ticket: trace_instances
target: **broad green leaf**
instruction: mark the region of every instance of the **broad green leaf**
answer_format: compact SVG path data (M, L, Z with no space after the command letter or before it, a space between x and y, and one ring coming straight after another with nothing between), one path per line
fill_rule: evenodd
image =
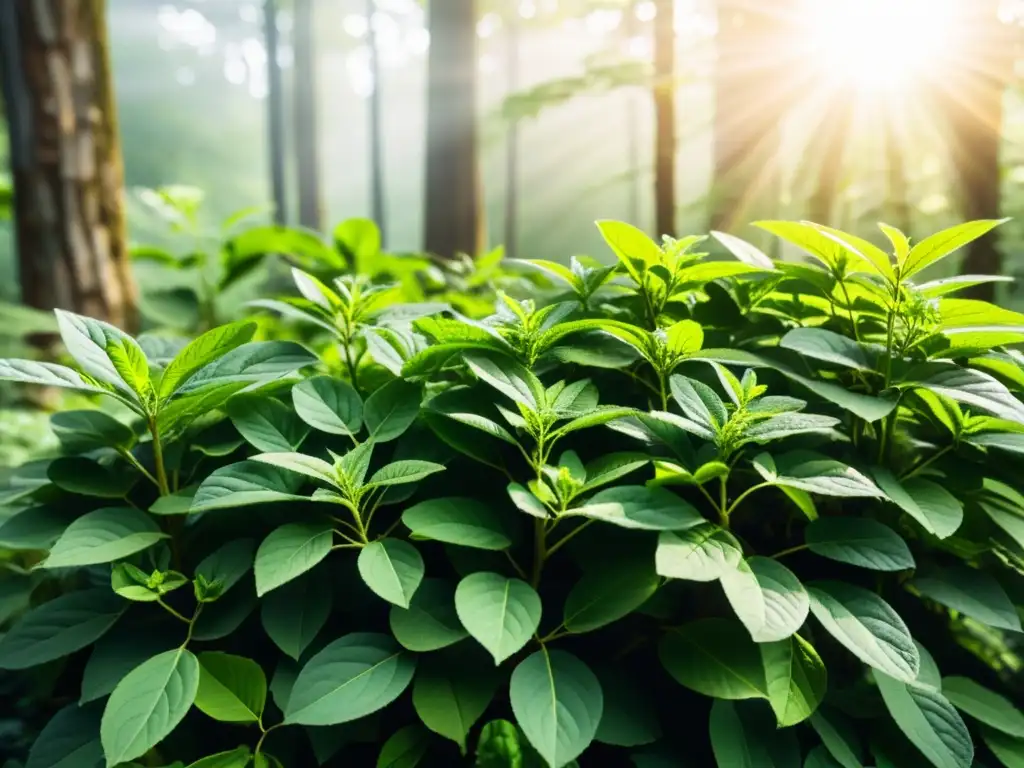
M848 251L843 245L825 235L813 224L806 222L780 221L757 221L754 225L771 233L797 247L823 264L832 272L840 274L866 270L868 263L855 257L851 266Z
M375 445L372 439L358 445L340 458L336 460L336 468L341 474L352 486L361 487L365 480L365 476L368 471Z
M525 487L518 483L512 482L507 487L507 491L511 499L518 509L533 517L546 520L549 516L549 511L539 499Z
M900 266L900 278L905 280L934 263L944 258L962 247L983 236L1008 219L1000 220L979 220L960 224L929 236L915 245Z
M27 612L0 640L0 669L16 670L24 669L67 656L93 643L105 634L125 611L129 604L117 596L107 587L89 589L65 593Z
M462 753L466 753L466 738L470 730L488 707L496 691L499 681L497 674L484 657L481 665L471 653L468 657L464 650L452 649L449 653L426 656L420 665L413 685L412 702L419 718L430 730L457 743Z
M655 558L656 571L659 575L669 578L705 582L713 581L736 569L743 558L742 547L730 532L714 524L701 522L698 526L679 532L663 531L659 535Z
M662 256L660 247L646 234L632 225L612 220L602 220L596 222L602 236L633 280L639 285L642 281L641 274L649 267L660 262Z
M624 407L608 406L597 406L590 413L573 419L556 430L551 435L552 439L558 439L573 432L592 427L601 425L637 414L636 409Z
M466 637L467 633L459 620L455 605L455 587L445 580L428 578L423 580L419 588L413 596L408 609L392 606L389 617L390 629L395 638L403 647L415 652L429 652L449 646Z
M888 281L893 282L894 272L889 255L869 241L848 233L819 224L812 224L816 229L828 238L837 243L849 253L868 265L876 272Z
M457 410L458 406L454 404L440 404L431 400L435 412L460 423L474 428L511 445L518 445L518 441L502 426L491 419L472 412Z
M805 534L808 548L817 555L864 568L880 571L897 571L915 568L915 562L906 542L890 528L872 519L845 517L824 517L812 522L807 528Z
M198 709L215 720L234 723L256 723L261 719L266 699L267 683L263 670L257 663L247 658L220 652L203 652L198 657L200 667L198 689L195 695L195 704Z
M292 473L262 462L248 460L214 470L200 485L193 498L191 512L202 512L273 502L305 500L306 497L297 494L303 479Z
M534 374L524 367L509 359L475 354L465 354L464 359L467 366L477 377L517 403L533 411L539 410L545 399L543 386Z
M796 576L783 565L769 558L756 556L745 561L741 559L733 569L727 569L720 578L724 592L737 617L741 620L756 643L767 643L781 641L795 634L803 624L809 612L809 599L806 591Z
M690 355L700 350L703 344L704 336L703 330L699 323L689 320L684 320L673 324L666 330L667 340L666 344L670 353L681 356Z
M82 566L113 562L145 549L169 536L160 530L153 518L146 513L130 507L118 508L104 508L88 513L71 523L54 545L42 567L55 568Z
M475 499L456 497L425 500L407 509L402 516L403 523L417 536L447 543L487 550L502 550L511 546L511 541L502 523L499 512L492 507Z
M352 633L335 640L309 660L297 677L285 708L285 723L314 726L333 725L352 721L378 711L396 699L411 682L416 664L414 658L404 652L389 636L371 633Z
M104 761L103 749L98 736L99 716L92 708L81 708L74 703L58 711L46 724L35 738L25 764L25 768L102 768Z
M195 392L199 390L229 383L247 383L268 382L280 378L319 361L311 352L295 342L287 341L263 341L242 344L201 368L184 381L177 389L179 394Z
M205 757L193 763L189 764L188 768L247 768L250 764L252 756L249 746L240 746L233 750L219 753Z
M177 646L181 638L165 632L144 630L139 625L129 625L118 632L108 633L98 640L93 647L82 674L81 693L78 703L83 704L108 696L124 676L149 658Z
M1015 738L1001 732L986 728L981 731L985 743L1006 768L1024 768L1024 739Z
M935 768L971 768L974 757L974 747L966 726L957 711L940 692L930 687L896 680L875 670L873 676L890 715L905 735L928 759Z
M476 768L507 768L511 766L529 766L535 768L527 762L531 756L525 738L519 729L511 722L499 719L488 722L481 729L476 748Z
M354 435L361 429L363 417L363 403L355 389L347 381L322 374L305 380L293 386L291 394L296 414L308 425L321 432L340 435Z
M66 452L74 454L86 452L105 447L128 449L136 442L135 434L129 426L102 411L93 409L63 411L53 414L50 419L51 428Z
M995 448L1012 453L1024 455L1024 433L990 433L973 436L968 439L971 444L988 448Z
M828 632L862 662L899 680L910 683L917 679L920 663L919 653L903 620L882 598L872 592L850 584L831 582L818 582L808 587L811 603L810 610Z
M670 386L673 397L687 418L704 427L714 430L721 427L729 419L725 404L711 388L699 381L674 374L670 379Z
M827 715L820 709L810 717L809 721L830 755L844 768L864 768L861 759L862 749L856 738L856 734L848 725L847 721L834 712Z
M963 520L963 508L960 502L947 490L933 481L917 477L899 481L888 469L876 468L873 472L874 479L889 499L917 521L925 530L941 539L947 538L957 531Z
M72 494L111 499L125 498L137 479L133 469L127 471L123 468L118 472L103 464L83 456L68 456L54 459L50 462L47 472L50 481L60 489Z
M128 562L121 562L114 565L111 575L111 586L115 593L127 599L143 602L153 602L170 592L190 583L187 577L176 571L159 571L149 574Z
M540 597L530 585L518 578L508 578L496 573L480 571L462 579L455 590L455 607L459 620L472 637L478 641L493 656L496 666L521 649L531 638L539 625L542 608Z
M275 529L263 541L256 552L254 566L257 595L261 597L272 590L281 586L311 569L329 554L333 541L333 529L329 523L289 523Z
M517 722L531 744L551 768L561 768L576 759L593 741L602 716L603 706L603 693L597 677L583 662L567 652L543 648L527 658L517 666L511 677L509 688L510 702Z
M789 727L805 720L813 714L825 696L827 689L827 673L823 663L813 646L798 635L777 642L759 644L765 675L768 700L775 715L779 727Z
M419 412L421 401L421 392L419 387L399 379L390 382L374 392L366 401L363 412L364 423L374 442L381 443L393 440L402 435L412 424Z
M195 574L204 576L209 582L218 582L222 594L226 593L247 573L252 569L256 547L255 540L247 538L239 538L226 543L206 557L196 566Z
M585 481L581 492L588 492L621 478L640 468L649 462L650 458L643 454L626 452L605 455L587 464L585 470Z
M279 400L257 395L238 395L228 400L226 410L234 426L243 437L258 450L266 452L289 452L297 450L309 432L309 427L297 417L294 411Z
M371 590L383 599L403 608L408 608L411 600L423 578L425 567L422 557L416 548L407 541L393 538L385 538L374 541L361 549L357 560L359 573L364 581Z
M321 459L299 453L290 452L258 453L251 460L283 469L314 479L331 486L338 487L338 482L333 465Z
M255 323L240 321L213 329L201 335L184 347L165 368L159 383L159 395L163 400L172 395L180 385L200 369L232 350L250 341L257 327Z
M795 768L799 763L799 746L792 731L777 729L763 707L755 708L749 703L716 700L712 704L709 720L709 732L712 749L718 766L732 768Z
M7 549L19 551L28 550L48 550L74 519L73 511L53 505L31 507L12 514L0 523L0 546Z
M623 559L606 567L586 572L570 591L565 602L563 624L568 631L578 634L594 630L625 617L641 606L659 587L659 578L651 562L633 562Z
M805 356L856 370L869 370L873 367L864 348L854 340L842 335L820 328L801 327L791 330L783 336L779 343L780 347L793 350Z
M445 470L444 465L422 460L399 460L386 465L372 475L366 487L380 487L404 484L417 482L433 474Z
M0 359L0 380L64 388L87 393L111 394L109 390L90 379L85 378L73 369L58 364L12 359Z
M623 528L664 531L683 531L702 524L705 520L692 505L666 489L626 485L599 491L582 506L568 510L563 516L581 516L606 522Z
M706 696L722 699L766 698L768 694L765 673L758 646L750 638L749 634L740 622L728 619L712 618L698 620L673 629L662 639L658 650L661 663L673 678L682 685Z
M909 584L921 595L994 628L1021 632L1021 622L1014 605L997 580L987 572L963 566L951 566L915 577Z
M924 369L931 374L916 383L917 386L948 397L958 402L1009 421L1024 423L1024 405L1005 385L989 374L979 370L952 366L933 374L928 368Z
M933 280L915 286L923 297L928 299L937 298L978 285L996 282L1013 282L1013 277L1001 275L956 275L950 277Z
M376 763L376 768L415 768L426 754L429 746L429 735L427 731L417 724L411 724L400 729L385 741L382 747Z
M941 689L943 694L956 708L985 725L1019 739L1024 739L1024 713L1008 699L982 686L970 678L954 676L942 679Z
M268 637L290 658L298 660L306 649L314 640L327 621L332 607L331 581L319 577L314 571L303 575L272 591L261 600L261 623Z
M167 495L157 497L147 510L151 515L166 516L183 516L189 514L198 486L189 486Z
M852 467L812 451L796 450L773 457L766 453L758 454L752 461L754 468L766 482L821 495L852 498L863 497L882 497L883 493L871 479Z
M258 602L253 583L250 578L246 578L244 584L218 600L215 605L202 612L195 623L192 638L199 641L219 640L235 632L254 610Z
M710 235L720 242L739 261L754 267L769 270L774 269L774 265L770 257L765 254L758 248L752 244L738 237L720 231L712 231Z
M148 366L144 354L133 339L119 329L105 322L58 309L54 311L62 340L68 352L88 375L115 388L137 402L142 384L148 385Z
M194 702L198 688L200 673L198 660L190 651L179 648L152 657L124 677L114 690L107 703L101 723L100 736L109 767L142 756L171 733L185 716Z
M750 442L765 443L796 435L815 433L827 433L840 424L838 419L826 416L794 412L788 412L777 415L755 424L746 429L736 445L742 445Z
M1024 495L1005 484L987 477L983 482L983 494L979 501L979 505L988 517L1020 546L1024 549ZM3 541L3 527L0 527L0 542Z

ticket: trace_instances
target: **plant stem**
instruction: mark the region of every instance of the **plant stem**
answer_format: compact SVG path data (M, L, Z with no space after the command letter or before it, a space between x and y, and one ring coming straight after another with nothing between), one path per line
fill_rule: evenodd
M518 575L524 580L528 578L524 570L512 556L507 549L503 551L505 555L513 567Z
M841 277L838 281L843 292L846 303L848 315L850 320L855 341L860 341L859 334L854 314L850 297L845 281Z
M573 537L593 523L596 520L588 520L566 534L548 549L545 556L550 557L554 554Z
M155 417L149 418L149 430L151 434L157 485L162 496L169 495L170 491L166 471L164 464L162 444L160 439L158 427Z
M898 410L898 407L884 419L880 436L877 460L879 464L883 464L888 453L895 428Z
M728 507L727 488L726 478L721 476L720 480L719 503L719 508L721 523L725 529L729 529L729 515L730 511Z
M665 375L659 371L658 374L660 391L661 405L662 411L668 411L668 399L666 387Z
M789 548L785 549L771 556L772 559L777 559L796 552L804 550L808 548L808 544L802 544Z
M531 579L531 585L536 589L539 584L544 563L547 556L546 541L546 521L536 518L534 528L534 555Z
M953 445L947 445L928 458L918 463L901 476L899 480L905 480L915 476L947 453L953 450Z
M191 620L173 608L165 602L164 602L162 598L158 598L157 603L173 616L186 624L191 624Z
M117 450L119 454L145 477L156 486L159 488L159 482L138 460L131 452L123 448L118 448Z
M742 493L735 500L726 510L725 514L727 519L743 500L753 493L759 490L770 486L770 483L760 483L749 488Z
M263 743L269 733L284 724L282 723L278 723L264 729L254 749L254 755L260 755ZM262 723L260 725L262 729Z

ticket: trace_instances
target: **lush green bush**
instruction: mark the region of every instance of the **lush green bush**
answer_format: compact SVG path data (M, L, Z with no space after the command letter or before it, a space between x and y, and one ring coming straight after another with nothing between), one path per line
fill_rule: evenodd
M327 283L296 270L300 298L263 305L325 331L344 375L325 375L322 360L295 341L250 341L255 326L244 320L209 331L181 350L153 336L140 343L102 322L58 312L61 333L77 368L15 360L0 361L0 377L102 395L104 409L62 412L52 422L67 455L26 469L8 493L0 545L8 549L0 621L16 619L0 643L0 668L27 671L19 688L56 712L34 744L27 767L187 763L197 766L422 765L583 765L860 766L967 768L980 760L1014 766L1024 760L1019 644L1024 564L1024 503L1019 476L1024 445L1024 357L1005 348L1024 340L1024 316L952 294L987 277L919 282L920 272L998 224L975 221L911 245L891 228L892 255L859 238L809 223L763 223L818 262L776 264L742 240L714 234L737 260L710 261L694 251L701 237L655 243L628 224L599 224L619 262L616 268L530 263L564 285L561 297L543 306L499 295L496 312L482 321L430 304L395 303L400 293L358 274Z

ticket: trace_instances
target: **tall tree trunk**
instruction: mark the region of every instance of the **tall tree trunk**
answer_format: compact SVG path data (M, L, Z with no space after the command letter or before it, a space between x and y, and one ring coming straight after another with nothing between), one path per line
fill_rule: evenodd
M16 242L23 303L39 309L64 308L102 319L132 331L138 323L137 298L126 247L122 170L103 0L3 0L0 4L0 65L10 133Z
M791 106L794 94L792 62L785 55L795 47L784 35L789 31L787 9L792 3L767 3L754 0L719 0L717 58L714 80L716 103L714 121L714 180L709 218L712 230L730 231L755 219L776 217L780 198L781 170L779 159L782 120Z
M264 28L267 53L267 114L268 140L272 198L274 205L274 222L279 225L284 224L288 215L285 166L285 136L283 86L280 66L278 61L279 45L279 36L277 24L277 0L264 0Z
M293 69L294 81L294 134L298 183L298 206L299 224L319 231L322 226L322 214L320 196L320 177L319 136L316 103L316 59L314 11L315 0L296 0L294 7L294 65Z
M385 186L383 152L383 135L382 114L383 86L379 61L379 53L377 33L377 25L374 20L376 9L376 0L366 0L366 13L368 22L369 66L372 83L372 91L369 98L369 123L370 159L371 215L380 230L382 246L386 241Z
M654 30L654 69L655 73L654 96L656 129L655 138L655 222L657 235L673 235L675 231L676 196L675 189L676 128L675 111L675 59L674 0L657 0Z
M432 0L429 4L429 25L431 42L428 60L426 191L425 222L425 250L438 256L449 258L460 252L475 256L483 250L482 205L477 154L476 113L476 0Z
M506 258L516 258L518 247L518 198L519 146L518 117L512 115L507 118L506 151L506 190L504 219L504 248ZM510 97L518 90L519 46L519 27L517 15L513 10L506 23L506 63L507 92Z
M961 4L955 29L959 32L951 48L951 55L936 87L940 108L947 120L949 149L959 192L962 215L966 220L999 218L1000 212L1001 192L1000 153L1004 93L1013 67L1008 29L998 20L998 0L972 0ZM993 233L973 243L967 252L960 271L966 274L1001 274L1002 260L997 245L997 236ZM995 283L978 285L968 291L972 297L992 301L995 297Z

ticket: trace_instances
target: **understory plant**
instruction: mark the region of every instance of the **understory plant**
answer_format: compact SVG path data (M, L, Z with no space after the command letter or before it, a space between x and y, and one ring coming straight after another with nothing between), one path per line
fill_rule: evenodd
M73 389L95 397L95 408L57 413L51 424L65 455L24 467L3 497L0 668L40 705L42 723L24 766L168 766L215 768L332 765L507 767L597 765L811 768L1020 766L1024 760L1020 607L1024 602L1024 401L1024 316L955 294L988 276L925 280L925 270L1000 223L981 220L912 243L884 225L888 247L806 221L759 223L811 259L779 263L733 235L712 234L736 259L709 261L698 237L654 241L629 224L599 222L616 266L530 264L562 284L558 301L515 300L501 292L485 317L454 307L377 303L385 288L365 274L331 280L296 271L300 300L262 305L322 329L334 343L331 359L292 341L252 341L254 324L242 321L209 330L181 349L160 352L99 321L58 312L58 324L75 366L0 360L2 379Z

